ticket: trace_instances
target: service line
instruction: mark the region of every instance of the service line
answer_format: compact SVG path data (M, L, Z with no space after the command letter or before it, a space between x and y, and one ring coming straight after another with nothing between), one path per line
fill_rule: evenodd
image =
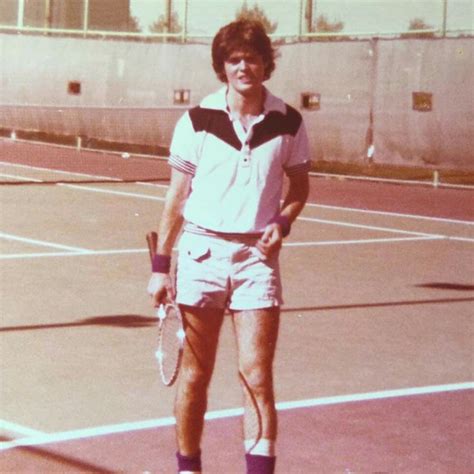
M474 389L474 382L459 383L388 390L308 399L282 402L276 404L277 411L283 411L321 406L333 405L393 398L444 393ZM162 418L82 429L48 434L42 434L0 443L0 451L11 449L16 447L35 446L61 442L85 439L119 433L126 433L148 429L171 426L175 424L175 417ZM206 420L227 419L243 415L242 407L229 409L206 412Z

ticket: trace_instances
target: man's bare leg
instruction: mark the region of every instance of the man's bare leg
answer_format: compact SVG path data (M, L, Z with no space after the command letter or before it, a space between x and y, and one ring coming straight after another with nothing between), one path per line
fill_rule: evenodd
M200 445L204 422L204 417L207 406L207 391L214 367L219 334L223 319L224 311L220 309L205 309L186 306L181 306L186 327L186 338L175 403L176 428L178 448L180 454L184 456L196 456L200 451Z
M277 417L273 386L273 365L279 326L279 307L248 311L234 312L234 324L238 346L239 356L239 371L243 387L245 412L244 419L244 436L249 453L274 459L274 445L277 435Z

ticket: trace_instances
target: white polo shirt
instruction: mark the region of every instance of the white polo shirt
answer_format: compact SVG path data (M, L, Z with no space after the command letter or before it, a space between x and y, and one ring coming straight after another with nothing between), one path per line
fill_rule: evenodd
M251 234L263 232L267 224L279 213L284 175L291 176L310 171L310 156L306 130L300 113L266 90L266 95L263 112L246 132L239 120L232 118L226 103L226 86L218 91L204 98L200 105L186 112L177 123L170 148L169 164L180 171L192 175L191 191L184 209L184 219L194 225L214 232Z

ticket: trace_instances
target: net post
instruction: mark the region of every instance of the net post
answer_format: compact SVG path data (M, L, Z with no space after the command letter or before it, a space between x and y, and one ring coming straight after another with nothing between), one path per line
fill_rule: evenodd
M438 170L434 170L433 175L433 185L436 189L438 187L440 182L439 179L439 174Z
M76 149L77 151L81 151L82 145L82 138L81 136L77 136L76 139Z

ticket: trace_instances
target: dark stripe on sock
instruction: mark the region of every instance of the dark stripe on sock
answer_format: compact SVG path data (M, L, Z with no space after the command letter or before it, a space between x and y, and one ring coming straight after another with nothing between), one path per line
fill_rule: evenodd
M182 455L177 451L176 455L178 463L178 467L179 471L202 471L201 462L201 452L199 451L197 455L191 456L186 456Z
M276 457L272 457L259 455L246 454L247 474L273 474L275 469Z

